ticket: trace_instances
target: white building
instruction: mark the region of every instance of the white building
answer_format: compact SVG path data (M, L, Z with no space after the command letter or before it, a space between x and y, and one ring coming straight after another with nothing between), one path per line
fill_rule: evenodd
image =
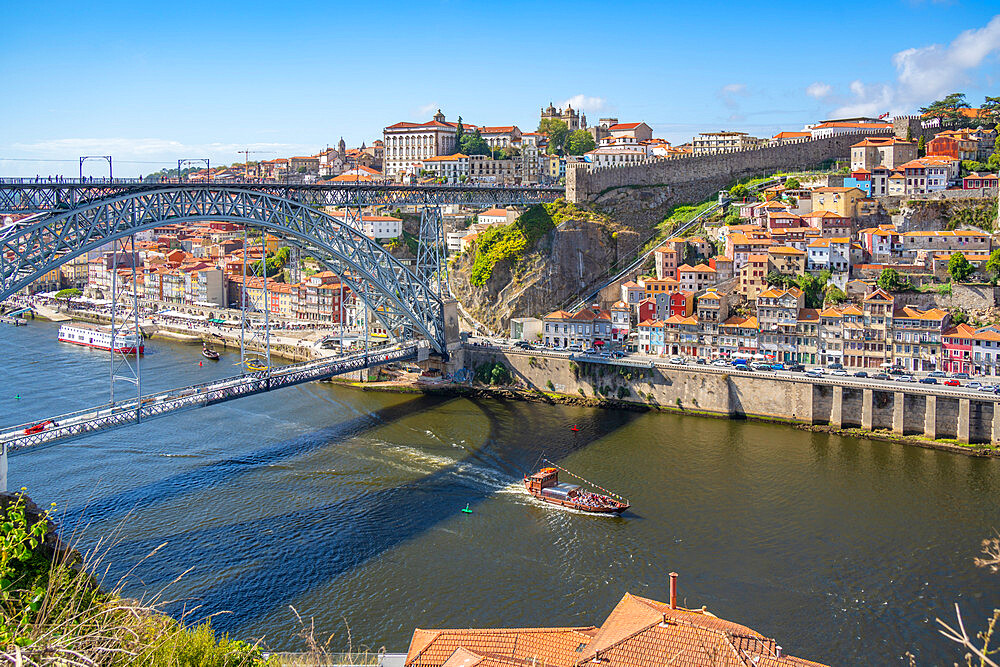
M403 176L416 173L415 165L428 158L452 154L455 150L456 123L447 122L443 113L439 109L431 121L424 123L401 122L384 128L384 172L388 177L400 180Z
M455 183L464 182L469 177L469 157L461 153L456 153L451 155L432 157L422 161L421 168L434 178L443 179L448 183Z

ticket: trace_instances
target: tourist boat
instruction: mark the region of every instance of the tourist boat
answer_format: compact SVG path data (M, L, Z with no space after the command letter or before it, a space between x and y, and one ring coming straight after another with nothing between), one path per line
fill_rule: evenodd
M206 358L212 360L220 360L220 353L207 346L207 344L203 344L202 355Z
M627 500L596 485L592 485L606 493L602 494L587 491L578 485L558 481L558 466L543 468L534 474L524 477L524 484L529 493L540 500L563 507L591 513L608 513L619 514L631 506Z
M110 351L126 354L144 353L143 337L130 330L120 330L115 333L113 345L111 328L92 324L68 323L60 326L58 334L59 341Z

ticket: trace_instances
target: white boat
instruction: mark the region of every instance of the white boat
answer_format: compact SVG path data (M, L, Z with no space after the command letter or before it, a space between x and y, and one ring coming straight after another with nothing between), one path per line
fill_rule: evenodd
M71 323L61 325L58 334L58 341L110 351L113 347L114 351L124 354L135 354L137 348L139 354L144 354L144 346L142 338L130 330L119 330L115 336L114 346L112 346L112 335L110 327L88 324Z

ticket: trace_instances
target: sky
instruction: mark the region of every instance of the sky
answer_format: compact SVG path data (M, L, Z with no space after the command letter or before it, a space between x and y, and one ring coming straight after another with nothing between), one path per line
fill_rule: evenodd
M591 125L604 116L649 123L656 135L679 145L698 132L734 129L765 137L829 117L908 113L951 92L963 92L977 106L985 95L1000 95L1000 2L905 0L863 5L829 3L635 2L459 2L452 0L413 2L228 2L47 2L7 2L0 28L0 176L75 175L82 155L113 155L116 176L137 176L176 164L177 159L208 158L213 164L243 162L242 150L257 150L251 160L313 153L344 138L350 147L382 138L382 127L400 121L426 121L439 107L449 120L537 129L540 108L551 102L583 109ZM84 174L106 175L107 165L88 160Z

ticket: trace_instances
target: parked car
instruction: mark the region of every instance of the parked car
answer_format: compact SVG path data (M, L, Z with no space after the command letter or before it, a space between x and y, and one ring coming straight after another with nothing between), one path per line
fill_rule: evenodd
M823 374L819 372L814 369L811 369L806 371L804 375L811 378L822 378Z
M748 364L747 360L743 359L736 359L730 363L734 366L744 365L744 366Z
M587 348L584 353L584 354L591 355L596 355L597 353L597 349L592 347L591 348Z
M668 363L673 364L682 365L686 362L680 357L670 357L672 358L668 359Z
M611 352L607 351L602 351L599 353L599 357L608 359L611 358Z
M903 374L903 375L896 375L896 381L901 382L914 382L915 380L913 376Z
M890 376L884 372L880 372L872 375L870 379L883 381L890 380Z
M770 365L770 369L776 371L785 370L785 368L784 364L780 363L775 363Z
M893 368L888 370L888 373L895 376L906 375L906 371L900 368Z
M918 381L923 384L930 384L935 385L939 383L936 377L927 376L927 377L922 378Z
M826 366L830 369L838 370L843 369L843 365L840 363L831 363Z
M523 340L519 340L515 343L515 347L529 350L533 349L532 345L527 341Z
M970 379L970 375L968 373L960 372L958 373L954 373L951 377L958 379Z
M805 370L805 367L801 364L797 363L787 364L787 370L794 372L801 372Z
M952 379L948 379L942 383L946 386L955 387L960 386L961 384L958 379L950 378Z
M979 388L978 391L983 392L988 392L993 393L996 388L992 385L983 383Z
M716 359L710 364L714 366L726 367L730 365L730 364L727 360L723 359Z
M867 372L863 371L858 371L852 374L855 377L863 378L867 378L868 376Z
M826 374L826 370L822 367L813 367L809 369L808 369L807 373L808 372L816 373L822 375Z
M982 387L981 383L977 381L974 381L970 382L965 385L967 389L978 390Z
M573 344L575 345L571 345L566 348L568 351L577 352L582 352L583 349L581 345L577 344Z
M756 362L751 364L750 368L755 371L767 371L771 370L771 365L763 362Z
M707 364L707 360L703 358L699 357L695 360L696 365L697 364L703 365Z
M947 377L945 373L942 371L937 370L929 373L928 372L928 377L939 378L943 378Z
M831 375L841 377L848 376L848 375L847 371L846 371L841 368L840 369L836 369L832 371Z
M620 351L615 351L611 353L612 358L618 359L622 358L626 356L624 352L619 350Z

